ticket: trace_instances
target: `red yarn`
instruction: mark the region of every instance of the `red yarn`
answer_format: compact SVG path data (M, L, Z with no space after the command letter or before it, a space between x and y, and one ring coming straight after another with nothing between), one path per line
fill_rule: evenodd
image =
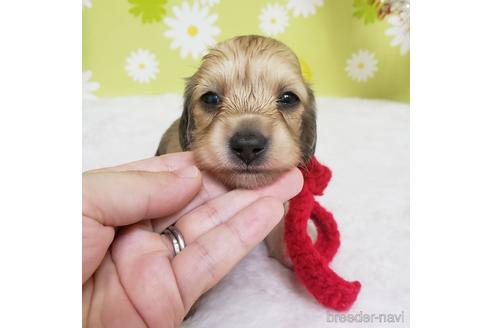
M285 241L288 254L293 264L295 272L298 278L312 295L324 306L340 311L348 310L356 299L361 287L359 281L349 282L340 277L332 270L328 266L337 251L340 244L340 237L336 222L332 214L325 209L314 199L314 195L321 195L331 178L331 171L316 160L314 155L308 164L301 170L304 177L304 184L300 193L289 202L289 209L285 219ZM307 224L310 217L313 221L318 233L316 242L313 244L308 234Z

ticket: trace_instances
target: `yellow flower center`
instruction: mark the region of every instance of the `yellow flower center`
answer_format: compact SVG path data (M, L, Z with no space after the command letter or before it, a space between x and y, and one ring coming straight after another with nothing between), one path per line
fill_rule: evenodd
M360 69L364 69L365 66L364 63L360 63L356 65L358 66L357 67Z
M271 22L272 24L276 24L277 21L276 18L272 17L274 18L271 18Z
M193 25L190 25L188 28L187 32L189 36L193 37L197 35L198 33L199 32L197 27Z
M138 65L139 69L144 69L145 68L145 64L143 63L141 63Z

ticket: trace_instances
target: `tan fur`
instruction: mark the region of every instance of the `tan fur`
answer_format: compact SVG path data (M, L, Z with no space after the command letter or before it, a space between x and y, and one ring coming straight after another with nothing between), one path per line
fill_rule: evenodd
M240 36L220 43L206 55L196 73L188 79L185 94L183 114L180 120L176 121L163 136L156 155L192 149L199 168L209 172L226 185L232 188L256 188L273 182L281 175L293 167L300 165L311 156L315 146L316 134L314 99L312 92L302 76L299 62L295 54L284 44L274 39L258 36ZM268 148L261 163L252 168L235 160L229 146L229 141L236 131L246 127L253 127L268 139ZM270 254L286 265L290 264L284 255L283 242L283 220L266 239ZM280 107L277 101L280 95L286 91L293 92L301 101L296 107L287 109ZM211 108L201 101L201 96L208 92L213 92L219 95L221 100L220 106Z
M177 119L168 129L164 134L161 139L156 155L165 154L183 151L179 141L179 127L180 119Z
M290 259L286 253L286 249L284 241L284 233L285 229L284 218L282 219L269 234L264 240L268 250L269 256L276 259L285 266L289 268L293 267ZM284 204L285 213L287 213L289 202Z
M198 71L191 79L190 83L195 84L195 92L191 95L192 111L195 124L192 139L191 149L195 151L197 162L203 169L213 172L216 177L230 187L254 188L270 183L287 170L299 163L301 159L301 152L298 141L300 136L301 119L304 108L283 112L279 111L276 101L280 93L287 90L295 92L303 102L308 102L308 95L297 58L291 50L281 43L273 39L258 37L240 37L221 43L207 55ZM254 175L240 173L241 168L229 160L228 140L238 128L246 125L256 126L270 141L270 151L261 172ZM210 90L222 95L223 101L220 111L211 113L205 110L199 100L200 96Z

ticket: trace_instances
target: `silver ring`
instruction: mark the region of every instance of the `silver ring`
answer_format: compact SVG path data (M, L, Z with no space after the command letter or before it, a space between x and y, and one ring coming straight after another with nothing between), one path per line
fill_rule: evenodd
M175 256L181 252L186 246L186 244L182 235L179 231L175 226L171 225L162 232L161 235L165 235L168 237L171 242L173 249L173 255Z

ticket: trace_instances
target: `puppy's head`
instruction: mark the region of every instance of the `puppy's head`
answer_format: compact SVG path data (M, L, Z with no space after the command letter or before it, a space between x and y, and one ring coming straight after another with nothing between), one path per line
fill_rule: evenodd
M241 36L220 43L205 56L199 69L187 82L185 93L184 108L180 123L180 143L184 150L194 150L198 167L210 172L227 186L239 188L255 188L271 183L283 173L309 159L314 152L316 141L315 106L313 93L302 77L299 61L294 53L282 43L273 39L259 36Z

